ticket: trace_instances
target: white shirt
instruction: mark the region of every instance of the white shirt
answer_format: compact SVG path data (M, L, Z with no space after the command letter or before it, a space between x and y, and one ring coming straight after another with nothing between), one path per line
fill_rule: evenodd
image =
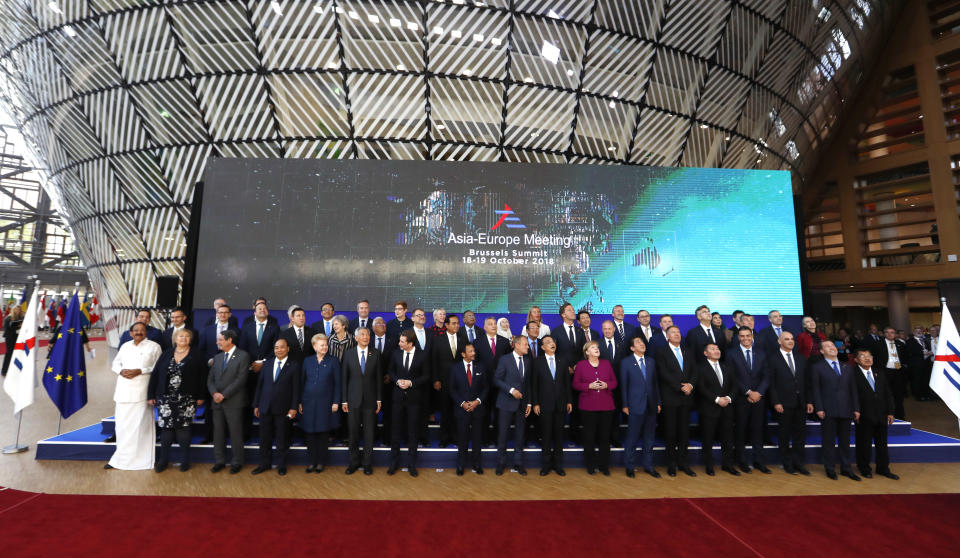
M637 365L641 367L641 368L645 368L645 363L644 359L645 357L638 356L634 353L633 355L637 363Z
M641 329L644 335L645 339L650 340L652 335L650 326L641 326Z
M221 334L221 333L229 328L229 321L225 323L222 323L218 321L217 324L217 334Z
M720 376L718 379L721 383L721 388L722 386L723 372L719 365L719 361L708 359L707 360L710 366L715 375L717 374L717 370L720 370ZM719 396L715 398L715 403L719 404L719 402L722 398L730 400L732 403L732 399L728 396L719 397Z
M885 367L892 369L897 368L900 362L898 355L898 351L896 347L895 341L891 340L884 339L884 343L886 344L888 352L888 360Z
M788 368L791 360L792 360L794 364L794 368L796 369L796 360L792 355L792 351L789 352L785 351L781 348L780 350L783 360L788 364ZM786 357L790 354L790 360Z
M132 339L121 346L112 364L112 371L118 376L114 394L114 401L124 403L146 402L147 391L150 375L155 364L162 352L160 345L153 341L145 339L137 346ZM134 378L127 379L119 374L125 369L140 369L142 373Z
M446 335L448 339L448 345L451 349L451 353L456 353L457 347L457 336L454 334L452 334L448 331Z
M716 342L716 340L713 333L712 325L706 326L702 324L700 324L706 336Z
M362 361L361 359L361 355L365 353L367 353L367 357L369 357L369 349L370 349L369 345L366 347L361 348L358 344L356 347L356 349L358 357L358 361Z

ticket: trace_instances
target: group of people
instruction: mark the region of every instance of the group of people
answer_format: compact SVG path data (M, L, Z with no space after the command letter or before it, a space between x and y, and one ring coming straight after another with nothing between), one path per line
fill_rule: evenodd
M906 348L887 338L857 349L852 363L838 358L838 344L820 337L813 319L804 317L802 333L788 331L778 310L768 313L770 326L756 332L752 315L737 311L730 336L705 304L696 309L698 324L683 335L669 314L660 315L658 328L647 310L638 311L636 323L628 323L619 304L595 331L590 314L565 303L560 309L561 324L551 331L537 307L532 308L519 335L491 316L479 324L472 310L456 315L435 309L433 326L426 327L426 312L398 300L391 320L371 316L369 301L358 302L356 318L349 320L328 302L321 307L321 320L307 326L304 308L292 307L285 328L269 313L265 299L255 300L252 315L240 325L223 299L215 300L215 317L198 331L188 327L185 311L173 310L169 329L161 331L149 325L150 312L142 311L123 338L112 368L117 375L116 452L105 468L165 470L174 440L182 447L181 471L189 468L191 424L202 408L215 448L214 473L228 466L227 438L230 442L229 471L237 474L244 466L243 443L250 433L254 416L259 420L259 459L253 475L276 468L284 476L295 421L303 431L308 451L307 473L324 471L329 440L345 437L350 447L347 474L373 472L372 453L379 419L382 415L382 441L390 446L389 476L405 466L410 475L417 476L417 450L430 420L438 420L442 444L457 443L457 475L469 468L482 475L481 450L496 434L497 476L510 467L525 476L524 448L529 437L538 436L541 447L540 475L564 474L564 433L582 445L587 472L610 475L610 448L624 422L624 467L629 478L639 469L658 479L651 449L658 424L666 444L667 474L696 476L689 462L690 412L698 412L705 473L715 476L713 442L720 442L721 469L734 476L756 470L770 474L762 453L768 412L777 419L780 458L786 473L807 475L804 453L806 417L814 414L822 423L825 475L837 479L837 471L856 481L849 445L851 422L856 424L856 464L861 476L877 474L896 479L889 467L886 434L900 404L895 387L907 370ZM157 409L161 448L155 460L153 408Z

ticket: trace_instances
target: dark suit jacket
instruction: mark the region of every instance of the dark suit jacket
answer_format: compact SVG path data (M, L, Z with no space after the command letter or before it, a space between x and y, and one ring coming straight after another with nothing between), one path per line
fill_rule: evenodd
M574 321L575 342L571 345L568 331L563 324L551 329L551 335L554 339L557 346L556 353L565 359L570 366L574 366L578 362L583 359L582 347L586 342L582 328Z
M289 354L276 379L272 378L277 357L271 357L265 361L257 382L257 386L252 404L252 408L258 408L261 414L280 415L285 415L292 409L297 410L300 403L302 385L301 372L301 362L293 360Z
M846 418L853 418L855 411L859 412L860 408L853 370L848 364L840 363L841 376L837 375L830 364L825 360L821 360L812 364L809 372L811 376L812 396L815 412L825 411L825 417Z
M180 391L190 399L197 400L207 400L208 396L203 380L207 373L206 361L197 348L192 348L182 362L184 367L181 376ZM166 392L168 380L168 370L171 362L174 358L174 349L170 348L163 352L155 364L149 379L147 399L155 399Z
M448 381L450 395L454 405L458 406L463 402L473 401L479 399L482 405L488 405L487 397L489 392L489 385L490 379L488 374L481 363L475 360L471 364L472 385L466 380L466 365L462 360L452 365Z
M415 404L420 402L426 385L431 379L428 361L424 352L415 347L409 370L404 367L405 352L398 347L397 351L392 351L387 369L392 387L392 400L396 402L404 400ZM405 390L398 387L395 382L402 379L412 381L412 386Z
M414 341L416 346L426 354L432 356L432 349L434 342L435 332L431 331L430 328L424 328L424 341L422 345L419 339L416 335L416 330L411 326L410 330L414 331Z
M349 321L348 330L351 334L355 334L355 332L359 327L360 321L360 317L355 317ZM373 333L372 324L375 317L373 316L368 316L366 319L366 326L370 331L372 337Z
M529 345L528 356L530 356L531 360L535 360L541 356L543 351L541 346L540 339L531 339L527 336L528 343Z
M475 324L472 328L474 332L474 340L481 338L485 336L485 331L480 327ZM462 325L458 333L464 343L470 342L467 335L467 329L469 329L466 325Z
M777 351L768 355L767 360L770 372L770 379L769 398L772 405L782 405L787 408L805 407L808 403L812 403L807 391L806 371L807 359L797 351L792 351L796 372L795 377L779 349Z
M504 355L512 352L511 343L501 336L495 336L495 353L491 352L489 339L484 332L475 344L476 360L482 364L484 369L490 374L496 370L499 359ZM488 378L488 388L492 388L492 378Z
M558 410L566 411L566 405L572 402L571 376L568 372L568 363L562 358L555 354L556 375L552 378L546 355L545 354L533 361L532 394L531 400L533 405L540 405L542 414Z
M634 326L634 332L632 337L640 337L644 342L647 347L647 353L652 353L650 344L650 340L643 332L642 326L638 324L639 325ZM651 331L651 336L654 337L661 333L661 329L659 327L655 327L651 325L650 327ZM630 345L630 340L628 339L627 347Z
M161 346L164 351L173 347L172 335L173 327L170 327L162 332L162 339ZM199 333L189 326L185 326L192 334L190 346L193 348L199 347Z
M255 322L256 317L252 314L244 318L244 320L240 326L241 329L249 323ZM267 314L267 322L276 325L278 329L280 329L279 322L273 315ZM231 320L236 321L236 319L231 316Z
M404 330L412 329L414 324L410 318L406 318L401 322L394 318L386 323L386 336L398 339Z
M383 383L380 362L381 354L368 345L365 371L361 372L360 361L357 348L353 347L346 350L341 365L343 377L342 386L342 401L349 404L350 411L360 411L362 406L369 409L376 409L377 402L382 400L381 396Z
M699 393L700 413L706 416L720 416L724 409L715 403L716 398L729 396L734 401L739 390L736 372L733 367L721 361L718 363L722 373L723 381L722 386L710 362L706 360L698 365L699 377L696 391Z
M291 327L280 332L280 338L285 339L289 347L290 353L288 357L298 362L302 363L305 358L316 354L312 346L311 341L312 337L318 332L305 325L303 329L304 341L304 345L302 351L299 345L295 328Z
M614 338L618 340L620 343L624 344L635 336L634 326L624 321L622 325L624 331L623 335L621 335L615 320L611 319L614 324Z
M912 335L905 343L906 353L907 353L906 360L908 366L913 370L922 370L925 364L925 359L923 353L925 349L930 350L930 345L931 341L929 337L924 336L923 338L919 339Z
M224 360L227 354L222 352L213 357L214 361L208 374L207 385L208 390L211 395L218 392L225 396L221 404L213 403L228 408L242 407L246 401L246 393L245 389L250 361L249 354L237 347L224 369Z
M601 337L599 341L600 357L609 361L615 373L619 374L620 368L620 363L628 353L627 346L623 343L617 342L616 337L614 337L614 350L612 355L608 348L606 339Z
M199 342L198 346L205 359L209 360L219 353L220 351L217 345L217 333L216 324L213 324L204 328L199 335ZM236 342L239 349L239 337Z
M443 382L447 381L451 367L454 363L462 360L461 354L464 348L464 344L460 337L456 336L457 349L456 358L452 355L448 338L446 332L442 335L435 336L430 343L427 344L431 346L431 355L429 367L431 382L439 381Z
M146 338L159 344L163 347L163 332L155 327L148 325ZM126 342L132 340L129 330L126 330L121 334L119 347L121 346Z
M874 368L881 367L886 369L889 357L889 349L887 340L884 337L879 343L875 343L869 348L874 357ZM908 351L906 346L903 341L898 339L894 341L897 351L897 355L901 364L902 369L907 367Z
M755 346L759 349L763 351L768 355L774 354L779 348L778 338L772 325L756 331ZM782 331L790 331L788 328L781 328Z
M392 338L384 334L383 345L381 352L381 358L379 359L381 366L381 376L387 375L391 357L395 351L399 351L398 342L400 338ZM376 349L377 336L372 334L371 334L369 347Z
M657 408L660 404L660 394L657 376L657 367L654 359L646 354L643 358L646 369L646 381L635 356L631 353L622 360L620 368L620 388L622 392L622 406L628 408L631 414L656 413Z
M696 387L698 378L697 363L690 349L681 347L681 353L683 357L683 365L682 369L671 347L667 344L659 349L656 358L659 387L662 400L664 406L692 406L696 393L696 389L688 395L682 394L681 383L690 383Z
M659 349L668 345L669 343L661 329L657 329L653 334L653 338L647 342L647 349L645 354L649 354L657 358ZM683 340L681 337L681 346L683 346Z
M308 325L316 333L322 333L326 334L325 327L325 323L323 319ZM333 333L332 318L331 320L331 336ZM348 331L352 336L352 330L348 329Z
M863 372L858 365L852 367L861 413L860 421L872 424L885 424L888 416L893 416L895 404L886 371L875 366L872 369L875 382L876 390L872 389Z
M248 353L253 361L262 360L273 357L274 342L279 338L281 332L277 323L272 323L268 320L264 327L262 337L259 345L257 342L257 324L254 319L249 322L245 322L240 332L238 343L239 347Z
M752 367L748 367L745 356L740 343L730 345L726 354L726 362L733 367L736 373L739 386L738 397L745 398L747 391L756 391L765 397L769 388L770 376L769 365L766 358L766 354L753 345L752 350Z
M524 406L531 403L531 389L533 372L532 365L528 356L522 356L524 372L522 376L516 362L513 351L500 358L494 376L494 384L498 387L499 391L496 404L497 408L509 411L515 411ZM523 395L520 400L515 399L509 392L511 388L518 391Z
M684 339L684 343L692 352L698 363L706 362L706 357L703 353L705 346L710 342L715 342L723 353L726 346L726 338L724 333L718 327L712 327L714 337L713 341L708 336L699 323L690 329Z
M240 331L240 324L235 316L231 316L228 321L228 328L236 331ZM209 326L215 325L217 320L215 315L207 319L201 327L202 330Z

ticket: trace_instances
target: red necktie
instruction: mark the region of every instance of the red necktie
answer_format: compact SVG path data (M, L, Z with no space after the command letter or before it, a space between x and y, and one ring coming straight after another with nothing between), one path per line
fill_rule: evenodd
M471 365L469 362L467 365L467 375L468 385L472 387L472 380Z
M490 345L492 354L495 356L495 338L490 338Z

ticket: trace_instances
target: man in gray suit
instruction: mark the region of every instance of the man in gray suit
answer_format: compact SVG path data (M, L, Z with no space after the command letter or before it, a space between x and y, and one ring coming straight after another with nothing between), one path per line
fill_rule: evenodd
M215 464L210 471L215 473L225 468L226 456L226 436L228 428L231 440L232 456L230 473L235 474L241 471L244 461L243 418L246 396L245 389L250 360L248 353L236 347L238 333L232 329L228 329L217 335L217 344L221 352L215 356L208 376L207 387L212 396L212 405L214 429Z

